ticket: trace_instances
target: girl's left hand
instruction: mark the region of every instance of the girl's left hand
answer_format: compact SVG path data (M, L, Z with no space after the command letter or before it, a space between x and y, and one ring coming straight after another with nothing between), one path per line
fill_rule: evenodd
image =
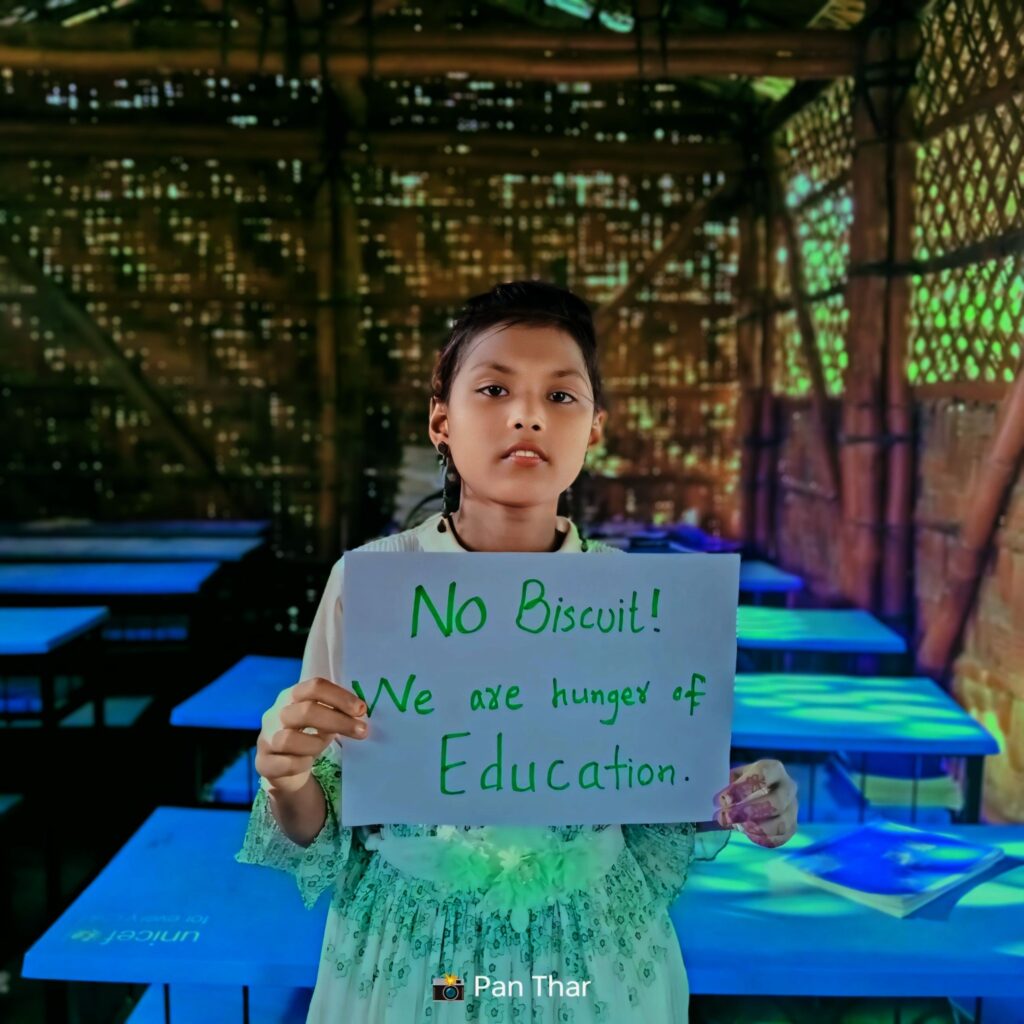
M730 772L730 783L714 797L718 808L715 813L715 821L727 828L737 828L758 845L773 848L784 844L796 833L798 804L796 783L788 774L783 764L777 760L760 760L751 764L733 768Z

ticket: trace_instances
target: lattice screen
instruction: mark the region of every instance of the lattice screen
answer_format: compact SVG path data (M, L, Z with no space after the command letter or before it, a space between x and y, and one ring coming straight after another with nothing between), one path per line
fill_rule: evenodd
M784 125L774 137L776 160L784 185L784 201L790 210L800 247L804 292L810 309L828 394L841 394L846 363L845 337L848 314L843 295L849 259L849 232L854 213L850 191L852 79L840 79ZM777 393L797 398L809 394L811 385L794 314L789 310L776 317L774 388ZM773 290L777 296L789 296L790 287L785 246L778 246Z
M318 270L327 236L318 220L320 85L278 77L244 82L206 74L127 80L7 72L0 87L0 112L61 130L83 120L121 136L102 143L114 156L94 156L86 145L44 158L0 154L0 231L79 306L209 451L240 512L271 514L276 553L297 558L317 554L319 477ZM462 169L454 146L449 161L424 169L349 165L342 174L353 196L362 267L354 288L371 386L359 418L372 463L353 467L372 521L387 522L405 445L426 445L427 381L434 354L459 304L498 280L536 276L570 286L598 307L664 239L685 207L718 185L721 175L619 171L511 173L495 167ZM675 519L689 511L723 520L731 514L736 468L730 436L734 421L736 225L708 222L694 241L623 314L615 332L602 340L603 368L612 403L608 442L592 464L609 482L601 510ZM0 370L6 444L0 472L11 515L68 514L106 516L220 513L223 508L150 417L129 399L105 360L67 331L1 261L5 344ZM472 132L498 127L578 136L590 110L622 112L615 138L644 131L670 148L674 130L654 126L682 103L675 86L650 92L644 118L629 107L643 89L635 83L597 88L448 78L410 83L379 83L368 99L380 124ZM146 132L151 125L187 155L160 155Z
M958 0L936 4L923 24L924 39L914 108L923 140L917 152L915 255L923 271L914 277L909 375L915 385L962 381L1011 382L1020 365L1024 288L1024 260L1019 241L1024 225L1024 94L1018 82L1024 62L1024 6L1014 0Z

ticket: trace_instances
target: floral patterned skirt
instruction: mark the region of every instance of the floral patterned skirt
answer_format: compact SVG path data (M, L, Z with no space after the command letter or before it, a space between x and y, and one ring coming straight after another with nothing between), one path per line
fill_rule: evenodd
M356 885L346 892L340 885L332 895L321 960L307 1024L421 1024L425 1022L530 1022L588 1024L592 1022L682 1024L688 1021L689 988L679 945L665 905L629 846L622 846L609 872L584 888L559 893L519 915L481 908L481 891L467 887L466 878L449 884L419 878L395 867L376 852L360 851L366 862ZM435 999L435 982L453 974L461 984L463 999ZM460 995L456 980L449 977L452 995Z

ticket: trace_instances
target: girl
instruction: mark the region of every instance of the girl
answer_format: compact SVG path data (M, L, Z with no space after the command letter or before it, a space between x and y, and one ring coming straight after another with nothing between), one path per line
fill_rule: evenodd
M348 828L340 825L342 791L340 743L371 738L362 701L341 685L342 558L333 567L306 644L300 683L285 690L264 716L255 765L261 777L239 861L273 866L293 873L307 908L328 888L332 893L322 956L306 1024L409 1024L456 1021L682 1024L688 1020L689 989L680 950L667 910L682 890L692 859L713 859L736 826L761 846L783 845L796 831L795 785L778 761L764 760L732 771L729 785L716 796L715 825L673 824L499 828L411 824ZM571 520L557 514L559 496L576 480L587 450L601 441L605 415L591 312L576 295L545 283L527 281L502 284L470 300L436 360L428 430L445 466L444 510L414 529L370 542L359 550L493 551L622 554L615 548L586 539ZM451 1005L434 998L434 978L462 978L465 1000Z

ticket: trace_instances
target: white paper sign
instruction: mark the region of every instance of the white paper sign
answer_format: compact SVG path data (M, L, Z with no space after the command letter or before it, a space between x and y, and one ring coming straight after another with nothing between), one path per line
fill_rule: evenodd
M342 683L366 700L371 731L365 741L343 740L343 824L594 824L705 821L714 815L713 795L728 783L736 649L739 555L646 554L627 557L562 558L540 553L350 552L344 557Z

